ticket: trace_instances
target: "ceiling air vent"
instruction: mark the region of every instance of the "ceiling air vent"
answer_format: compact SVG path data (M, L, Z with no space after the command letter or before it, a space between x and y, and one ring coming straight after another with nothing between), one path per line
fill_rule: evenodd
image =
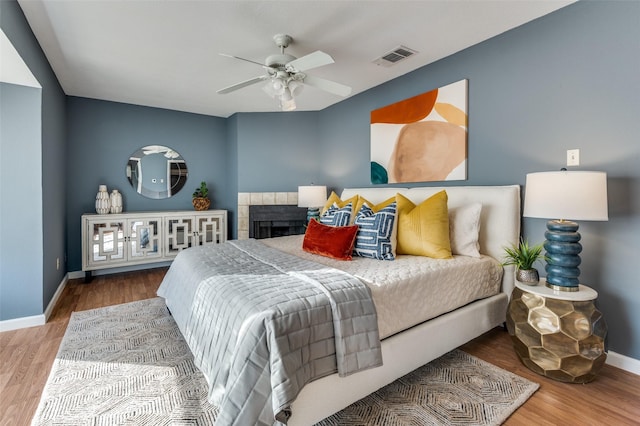
M409 57L418 52L405 46L400 46L385 54L373 61L374 64L381 66L389 67Z

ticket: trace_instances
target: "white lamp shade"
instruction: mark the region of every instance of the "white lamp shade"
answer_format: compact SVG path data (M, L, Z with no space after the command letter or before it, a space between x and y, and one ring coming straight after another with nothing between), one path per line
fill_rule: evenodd
M526 179L524 208L523 217L575 220L598 221L608 221L607 188L606 173L590 171L553 171L527 174Z
M327 190L326 186L321 186L312 185L308 186L298 186L298 207L310 207L314 208L321 207L326 202L327 198Z

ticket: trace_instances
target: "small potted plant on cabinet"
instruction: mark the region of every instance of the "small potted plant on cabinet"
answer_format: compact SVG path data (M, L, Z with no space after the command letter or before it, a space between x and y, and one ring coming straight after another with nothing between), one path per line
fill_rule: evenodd
M202 181L200 185L193 193L192 203L196 211L208 210L210 206L210 200L208 197L208 189L206 185L206 182Z
M521 238L519 245L505 248L505 260L502 266L513 265L516 267L516 280L525 283L539 283L539 277L538 270L533 267L534 263L543 258L542 252L543 244L541 244L530 246L527 240Z

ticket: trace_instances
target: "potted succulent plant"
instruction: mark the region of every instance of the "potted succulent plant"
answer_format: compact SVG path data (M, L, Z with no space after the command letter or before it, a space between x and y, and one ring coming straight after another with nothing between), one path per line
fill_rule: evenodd
M210 206L210 200L208 197L208 189L205 181L202 181L199 187L193 192L192 197L192 203L195 209L195 210L199 211L204 210L208 210Z
M543 244L539 244L531 246L526 239L521 238L520 243L511 247L505 247L505 260L502 266L513 265L516 267L516 280L527 283L535 283L539 282L539 277L538 270L533 267L534 263L543 258L542 252Z

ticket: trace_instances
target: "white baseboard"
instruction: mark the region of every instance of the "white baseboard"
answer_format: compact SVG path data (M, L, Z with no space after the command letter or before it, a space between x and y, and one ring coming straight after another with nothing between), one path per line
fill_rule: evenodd
M69 279L69 275L67 272L63 278L47 307L44 312L45 320L46 322L49 319L57 302L59 299Z
M43 314L0 321L0 332L8 331L25 328L44 325L48 320L50 316L68 281L68 273L63 278L46 309Z
M606 364L622 369L633 374L640 375L640 360L639 360L619 354L615 352L609 351L607 354Z
M0 321L0 332L8 331L25 328L44 325L46 322L45 315L43 314L38 315L7 320Z

